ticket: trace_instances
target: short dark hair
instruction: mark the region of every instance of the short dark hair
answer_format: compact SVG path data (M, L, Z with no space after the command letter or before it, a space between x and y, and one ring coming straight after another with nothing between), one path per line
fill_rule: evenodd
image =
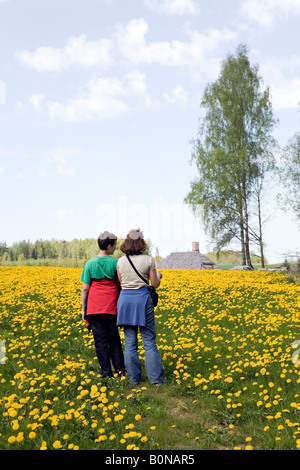
M102 250L106 250L110 244L112 247L116 241L116 239L112 239L108 237L104 239L98 238L98 245L101 251Z
M120 247L120 250L124 253L130 255L136 255L141 254L145 251L147 250L148 246L145 241L145 240L141 238L135 239L131 239L128 234L126 238Z

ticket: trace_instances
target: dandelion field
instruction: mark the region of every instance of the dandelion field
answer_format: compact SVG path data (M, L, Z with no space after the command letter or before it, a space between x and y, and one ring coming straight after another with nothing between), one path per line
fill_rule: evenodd
M258 449L291 450L300 448L300 368L296 347L300 337L300 286L281 273L271 272L162 270L163 278L159 291L160 299L156 311L157 343L163 360L166 383L159 387L151 385L145 375L138 387L132 388L127 378L101 379L92 336L81 319L81 269L56 267L0 267L0 340L3 347L0 366L0 449L53 450L63 449L76 450L187 450ZM143 364L143 348L140 342L140 356Z

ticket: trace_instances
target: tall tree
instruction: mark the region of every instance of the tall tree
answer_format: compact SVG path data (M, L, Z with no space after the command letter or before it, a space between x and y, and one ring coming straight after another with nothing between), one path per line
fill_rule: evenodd
M252 267L250 251L251 235L250 223L251 219L250 202L255 186L258 182L262 183L266 172L272 168L274 158L272 153L275 143L272 133L276 120L273 115L269 88L262 89L262 79L258 72L258 66L250 64L247 47L239 44L235 55L230 54L222 63L219 78L205 88L201 105L206 111L199 128L198 138L194 142L192 157L196 164L199 175L191 184L191 190L184 200L196 211L200 205L205 230L209 233L216 245L218 251L235 239L241 243L242 263Z
M280 201L283 208L292 209L300 226L300 131L291 138L283 152L282 159L279 169L280 178L282 185L285 190L284 194L280 194Z

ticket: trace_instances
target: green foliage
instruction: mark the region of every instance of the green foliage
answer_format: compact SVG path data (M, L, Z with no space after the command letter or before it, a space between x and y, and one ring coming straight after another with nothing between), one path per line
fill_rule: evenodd
M279 195L279 200L283 209L291 209L300 223L300 131L294 135L282 153L282 159L280 167L278 168L281 182L284 188L287 188L284 194Z
M5 243L0 243L0 264L5 266L12 265L39 266L56 266L79 267L84 266L87 260L95 256L99 253L99 249L97 239L85 238L87 239L74 239L71 241L50 239L52 240L38 240L34 242L24 240L16 242L9 246ZM118 238L117 242L117 246L113 256L118 259L125 254L119 249L125 238ZM152 244L150 240L146 240L148 247L145 253L150 255Z
M240 265L242 262L242 254L240 251L228 250L223 250L218 253L216 252L211 252L205 255L206 256L212 261L217 264L224 265ZM259 256L253 252L251 252L251 257L253 264L260 264L260 256Z
M237 48L236 55L230 55L222 64L220 76L214 83L207 85L200 106L206 110L199 129L199 136L194 142L192 158L196 163L198 175L191 184L191 189L185 200L197 214L199 207L205 229L215 243L218 251L227 246L234 239L240 240L243 256L243 263L251 265L250 252L250 242L254 241L263 247L262 234L254 234L254 229L250 230L250 202L255 191L261 193L265 174L273 169L274 163L272 148L276 145L271 133L277 121L273 117L269 89L261 90L261 78L258 73L258 67L250 64L246 47L241 45Z

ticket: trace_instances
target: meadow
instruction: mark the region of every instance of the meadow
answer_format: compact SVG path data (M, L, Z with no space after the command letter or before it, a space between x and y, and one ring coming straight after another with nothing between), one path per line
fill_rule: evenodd
M151 385L144 374L138 387L132 388L126 376L101 379L92 337L81 318L81 268L45 267L0 267L0 337L2 348L0 368L0 449L56 450L60 449L77 450L101 449L110 450L221 450L225 449L248 450L295 450L300 448L300 334L300 284L283 274L276 272L162 270L163 278L159 291L160 299L156 309L157 343L163 360L166 383L159 387ZM143 364L143 347L140 341L139 353Z

